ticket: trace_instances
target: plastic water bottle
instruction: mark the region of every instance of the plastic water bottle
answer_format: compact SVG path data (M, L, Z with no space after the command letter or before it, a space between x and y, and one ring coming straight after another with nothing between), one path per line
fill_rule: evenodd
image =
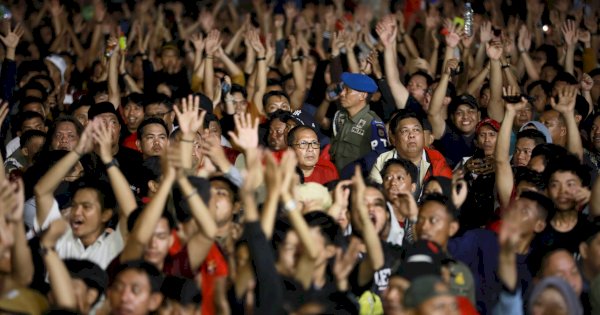
M464 33L467 37L471 37L473 34L473 10L470 2L466 2L465 4L464 17Z

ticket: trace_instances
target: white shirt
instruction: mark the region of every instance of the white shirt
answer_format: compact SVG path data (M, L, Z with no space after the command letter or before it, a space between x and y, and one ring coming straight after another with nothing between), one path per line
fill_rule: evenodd
M6 146L6 156L11 156L14 152L20 148L20 137L16 137L11 140L10 140Z
M111 233L104 232L94 243L86 248L82 243L80 239L74 236L70 227L57 242L55 249L59 256L63 259L73 258L76 259L86 259L97 264L105 270L110 263L124 248L124 241L118 225L117 228ZM61 214L56 200L54 200L51 210L41 228L37 221L37 216L34 220L34 229L37 233L46 228L54 221L61 218Z

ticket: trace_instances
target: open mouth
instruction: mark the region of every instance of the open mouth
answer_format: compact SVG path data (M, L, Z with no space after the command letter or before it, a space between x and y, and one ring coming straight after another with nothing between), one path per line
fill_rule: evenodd
M71 221L71 228L75 230L79 229L83 224L83 220L79 219L75 219Z

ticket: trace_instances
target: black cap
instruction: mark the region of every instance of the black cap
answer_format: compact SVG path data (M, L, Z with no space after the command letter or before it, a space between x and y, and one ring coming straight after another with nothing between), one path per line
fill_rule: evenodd
M395 275L396 275L411 281L419 276L432 275L441 276L441 271L442 263L447 257L440 246L434 242L426 240L419 240L406 249L404 256L404 259L400 267L396 271Z
M118 118L116 119L120 119L120 116L116 110L113 104L109 102L101 102L91 106L88 112L88 119L92 120L93 118L97 116L105 113L109 113L113 114Z
M454 97L448 107L448 112L449 114L453 114L457 109L460 105L466 105L474 109L479 110L478 104L476 98L471 95L465 94L464 94Z
M162 284L161 288L161 292L165 298L177 301L178 302L183 305L188 305L193 304L198 305L202 302L202 297L201 292L197 285L193 280L189 279L172 276L166 276Z
M108 284L108 275L101 267L94 263L87 260L67 259L63 261L70 273L71 277L82 280L89 288L95 288L98 292L99 296L103 294Z

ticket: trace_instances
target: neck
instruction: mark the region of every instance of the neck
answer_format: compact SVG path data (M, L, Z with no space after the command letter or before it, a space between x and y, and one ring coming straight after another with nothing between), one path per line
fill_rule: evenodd
M315 168L314 166L310 167L304 167L299 165L299 166L303 173L305 179L306 178L310 176L311 176Z
M114 156L118 153L119 149L119 147L118 143L114 145L113 145L111 149L112 153L113 157Z
M317 266L314 270L312 280L313 285L317 287L318 288L322 288L326 283L327 282L325 276L327 264L326 260L325 262L320 265L322 266Z
M578 212L575 210L569 210L567 211L557 211L552 219L551 223L553 227L557 230L561 232L567 232L573 229L577 222L578 218Z
M534 236L533 232L532 234L521 237L521 238L518 244L517 245L517 253L522 255L527 254L530 248L531 241L533 240Z
M388 238L390 233L391 227L391 225L388 221L388 224L386 224L381 232L380 234L379 232L380 240L381 240L385 242Z
M230 235L231 227L231 221L221 226L218 226L216 236L219 239L223 239L229 236Z
M397 153L398 151L398 156L399 156L410 161L417 166L419 166L421 162L423 153L422 154L422 150L418 152L406 154L401 154L399 150L396 149Z
M104 230L104 229L102 226L99 230L87 236L80 237L80 240L82 243L86 248L94 243L102 234Z
M368 105L364 104L360 104L362 105L358 105L345 109L347 110L350 117L351 118L352 118L359 112Z
M592 282L596 275L598 275L598 271L594 270L594 268L589 264L589 260L585 259L584 259L582 263L582 274L584 278L590 282Z

